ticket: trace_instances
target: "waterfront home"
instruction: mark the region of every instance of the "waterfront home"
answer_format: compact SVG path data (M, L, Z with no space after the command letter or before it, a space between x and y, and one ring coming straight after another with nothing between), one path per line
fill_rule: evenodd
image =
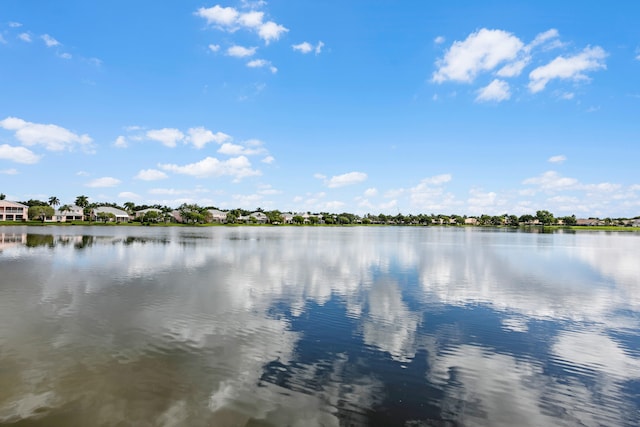
M91 216L92 220L95 221L100 219L106 215L112 218L108 221L123 222L127 222L131 219L129 215L126 211L116 208L108 206L101 206L93 209ZM110 216L113 215L113 217Z
M217 209L209 209L208 211L210 215L211 221L212 222L222 223L226 223L227 219L227 212L222 211Z
M5 200L0 200L0 221L24 221L28 219L28 206L18 203Z
M82 207L73 205L64 210L56 209L53 217L47 219L47 221L57 222L78 221L82 221L84 218L84 212Z
M149 209L144 209L136 211L134 214L135 218L143 218L146 214L150 212L154 212L158 214L158 216L162 216L162 210L155 208L147 208Z

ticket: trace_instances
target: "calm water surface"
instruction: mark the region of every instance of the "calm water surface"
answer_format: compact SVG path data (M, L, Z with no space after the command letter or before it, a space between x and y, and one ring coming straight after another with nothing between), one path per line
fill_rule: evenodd
M633 233L542 234L494 230L447 228L347 228L247 227L243 228L27 227L0 227L0 425L31 426L596 426L639 426L640 418L640 235Z

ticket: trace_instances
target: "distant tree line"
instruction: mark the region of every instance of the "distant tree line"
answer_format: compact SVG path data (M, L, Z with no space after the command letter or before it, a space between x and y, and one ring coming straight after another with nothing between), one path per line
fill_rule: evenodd
M313 214L309 212L304 216L300 214L292 214L291 223L300 225L305 224L315 225L321 223L331 225L368 224L399 225L467 225L488 226L553 225L560 224L570 226L577 225L578 221L575 215L556 217L548 210L538 210L535 215L530 214L516 215L505 213L501 215L488 215L484 214L476 216L436 214L369 214L362 216L347 212L338 213L318 212ZM270 224L280 224L284 222L283 212L276 210L266 211L259 207L252 211L240 208L227 210L220 209L214 206L201 206L197 204L184 203L176 208L156 204L152 205L143 204L137 205L133 202L127 202L122 205L114 203L92 203L87 196L81 195L75 198L74 204L83 209L85 218L93 218L94 209L100 206L107 206L123 210L132 215L136 212L146 210L145 214L135 220L146 223L169 222L175 220L172 212L177 211L183 223L192 224L208 223L212 221L211 210L219 210L226 213L226 223L256 222L256 218L249 215L258 212L263 213ZM29 219L42 221L53 216L57 207L61 213L72 211L72 206L67 204L60 206L60 201L57 196L52 196L46 201L31 199L19 202L29 207L28 213ZM629 218L606 218L600 221L605 225L623 225L628 224ZM100 212L95 217L99 222L112 220L113 214ZM0 192L0 200L5 200L5 195ZM639 216L631 219L639 219Z

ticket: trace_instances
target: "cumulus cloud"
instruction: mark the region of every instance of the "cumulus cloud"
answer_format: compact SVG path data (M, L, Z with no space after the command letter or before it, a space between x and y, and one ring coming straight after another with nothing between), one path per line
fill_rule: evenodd
M255 145L252 147L246 147L242 145L230 143L225 143L221 145L218 151L219 153L232 156L243 155L254 155L263 154L266 150L259 145Z
M442 58L436 62L437 69L431 79L438 84L450 80L471 83L479 72L491 70L503 63L515 59L524 45L517 37L510 33L502 30L491 30L484 28L471 34L463 41L455 41Z
M539 176L530 178L524 180L522 184L538 186L542 191L555 191L576 188L579 184L578 180L573 178L563 177L556 171L547 171Z
M40 160L40 156L37 155L28 149L23 147L17 147L11 146L7 144L2 144L0 147L0 159L4 159L12 161L17 163L30 164L35 164Z
M377 196L378 192L379 191L375 188L367 188L369 189L365 190L364 195L367 197L372 197Z
M589 71L593 71L606 68L604 61L608 54L601 48L597 46L595 47L587 47L580 53L576 55L567 57L559 56L549 63L533 70L529 75L530 81L528 87L533 94L542 91L550 81L554 79L579 80L589 80L585 72Z
M306 41L299 44L292 45L292 49L299 52L303 54L307 54L314 51L316 55L321 53L323 46L324 48L324 43L320 40L315 46L310 43Z
M231 176L238 180L247 177L260 175L261 171L252 169L251 164L247 157L243 156L238 156L224 161L211 157L207 157L201 161L181 166L174 164L159 164L160 168L166 171L193 176L198 178L227 176Z
M17 169L13 168L9 168L11 169L6 169L0 170L0 174L9 175L16 175L19 173ZM0 150L1 152L1 148L0 146Z
M567 160L566 156L562 155L555 155L557 156L553 156L548 159L548 162L552 163L556 163L560 164Z
M247 12L242 12L232 7L223 7L218 5L208 8L199 8L195 14L200 17L205 19L207 23L223 31L232 32L242 29L254 32L263 40L266 45L273 41L277 40L285 33L290 31L283 26L272 21L264 22L264 12L254 10Z
M203 127L197 127L188 129L188 134L187 141L194 145L194 147L200 149L210 142L214 142L218 144L221 144L232 139L230 136L222 132L213 133L213 132Z
M270 155L265 157L260 161L267 164L269 164L274 163L275 159L273 156Z
M147 131L146 135L149 139L161 142L164 145L168 147L175 147L177 143L183 140L185 136L180 130L172 128L162 128L164 129L152 130Z
M229 56L241 58L244 57L252 56L257 52L257 47L245 47L237 45L233 45L227 49L227 55Z
M52 47L59 46L60 44L60 42L51 36L47 34L45 34L41 36L42 41L43 40L47 47Z
M340 175L337 175L325 180L325 184L330 188L336 188L351 185L357 184L365 181L368 177L366 173L360 172L351 172Z
M21 40L28 43L32 42L32 39L30 34L25 32L20 34L19 33L18 38Z
M114 146L120 148L124 148L128 147L128 143L125 137L123 136L118 136L115 141L114 144Z
M122 182L121 181L115 178L111 177L102 177L91 181L85 185L85 186L93 188L100 188L113 187L118 185Z
M220 45L214 44L209 44L208 47L212 52L218 52L220 49Z
M250 61L247 63L247 67L254 68L259 68L268 67L273 74L274 72L274 74L278 71L277 68L272 65L271 66L271 62L263 59L257 59Z
M509 99L511 95L510 92L510 88L508 83L502 80L494 79L490 84L485 87L480 89L476 98L476 102L488 102L492 101L499 102Z
M137 179L147 181L154 181L164 179L168 177L164 172L154 169L146 169L144 170L140 170L138 174L134 178Z
M15 117L8 117L0 122L0 127L15 132L15 136L22 144L27 146L42 145L46 150L55 151L71 150L74 146L78 145L86 147L90 146L92 140L87 134L79 135L59 126L51 124L41 124L29 122Z
M0 44L6 44L9 43L5 40L1 33L0 36Z
M452 180L451 174L441 174L425 178L417 185L408 190L411 205L419 209L428 210L443 210L448 209L459 203L451 193L446 193L444 189L444 185ZM386 193L386 197L397 197L408 191L402 189Z
M437 44L441 44L445 42L446 38L442 36L438 36L434 39L434 43Z

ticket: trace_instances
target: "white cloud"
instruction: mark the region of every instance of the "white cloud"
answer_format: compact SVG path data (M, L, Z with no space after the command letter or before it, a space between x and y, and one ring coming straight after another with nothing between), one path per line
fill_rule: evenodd
M229 56L241 58L244 57L252 56L257 52L257 47L249 47L249 48L237 45L233 45L227 49L227 55Z
M464 82L472 82L479 72L492 70L502 63L516 59L519 52L524 45L519 39L510 33L500 30L491 30L484 28L466 37L465 41L455 41L443 57L436 62L437 69L432 76L433 82L440 83L450 80Z
M72 58L72 55L70 53L64 52L62 53L57 54L57 56L63 59L67 59L67 60Z
M169 176L161 171L154 169L147 169L145 170L140 170L138 174L133 178L145 181L153 181L165 179Z
M378 192L379 191L375 188L367 188L369 189L365 190L364 195L367 197L372 197L377 196Z
M254 68L258 68L269 67L271 72L275 74L277 72L277 68L271 65L270 61L269 61L262 59L257 59L250 61L247 63L247 67Z
M157 188L149 190L149 194L158 195L174 195L172 196L181 195L190 195L195 194L208 193L209 190L202 188L197 188L193 190L182 190L172 189Z
M2 144L0 147L0 159L10 160L17 163L30 164L34 164L39 161L40 157L28 149L23 147L14 147L7 144Z
M289 30L283 26L272 21L270 21L261 25L258 30L259 36L266 42L264 43L268 45L271 41L278 40L282 34L288 32Z
M216 5L210 8L200 8L195 14L205 19L210 24L225 27L231 27L238 21L239 13L234 7L223 7Z
M188 131L189 136L187 137L187 141L193 144L196 148L200 149L210 142L214 142L218 144L221 144L232 139L231 136L221 132L214 133L211 131L203 127L197 127L195 128L190 128Z
M250 11L252 12L242 13L238 18L238 22L243 26L251 28L256 28L260 26L263 22L264 12L260 11Z
M26 42L30 43L32 40L31 36L30 34L25 32L18 35L18 38L23 41Z
M123 136L118 136L115 141L114 144L114 146L120 148L124 148L128 147L128 143L125 137Z
M367 179L367 174L362 172L351 172L331 177L330 179L326 180L325 184L330 188L336 188L356 184L363 182Z
M19 173L17 169L13 168L8 169L0 170L0 174L9 175L16 175ZM1 146L0 149L1 151Z
M218 152L222 154L234 156L241 155L256 155L265 153L265 149L261 147L261 142L257 144L251 141L247 141L246 144L250 145L254 148L248 148L242 145L230 143L225 143L219 148Z
M48 150L53 151L71 150L76 144L87 147L91 144L92 140L87 134L79 135L59 126L51 124L41 124L28 122L18 118L12 117L8 117L0 122L0 127L11 131L15 131L15 137L23 144L27 146L42 145Z
M10 22L8 23L9 27L16 28L21 27L22 25L21 23L17 22Z
M304 54L310 53L313 49L313 47L310 43L306 41L296 45L292 45L293 50L298 51Z
M314 46L310 43L305 41L299 44L292 45L292 49L301 53L306 54L307 54L313 51L317 55L321 53L323 46L324 48L324 44L321 40Z
M446 38L442 36L438 36L434 39L434 43L437 44L441 44L445 42Z
M51 36L47 34L45 34L41 36L42 41L43 40L47 47L53 47L61 45L59 44L61 43Z
M93 180L86 184L87 187L96 188L100 188L113 187L118 185L122 182L121 181L115 178L111 177L104 177Z
M640 60L640 48L637 48L636 50L636 54L635 58L636 60Z
M162 128L164 129L153 130L149 130L146 134L148 138L160 142L164 145L168 147L175 147L180 140L181 142L184 138L184 134L177 129L171 128Z
M525 50L529 51L538 46L543 44L552 39L559 37L559 32L555 29L550 29L546 31L537 35L532 42L525 47Z
M220 45L214 44L209 44L208 47L212 52L218 52L220 49Z
M232 7L223 7L216 5L210 8L201 8L196 11L196 15L205 19L207 23L216 27L221 30L229 32L233 32L239 29L244 29L257 32L258 36L268 45L271 41L278 40L282 34L290 31L283 26L272 21L263 22L264 16L264 12L253 10L249 12L243 13Z
M451 181L452 179L452 175L450 174L439 174L441 175L437 175L423 179L421 182L422 183L429 185L441 185Z
M0 44L6 44L8 43L4 38L1 33L0 36Z
M519 60L507 64L500 69L496 74L501 77L514 77L520 75L525 67L529 64L531 58L527 56Z
M274 163L275 159L274 157L269 155L269 156L264 157L261 161L262 162L268 164Z
M607 69L604 60L608 54L601 48L597 46L595 47L587 47L580 53L576 55L568 57L559 56L549 63L533 70L529 73L530 81L528 87L533 94L542 91L550 80L556 79L579 80L589 80L584 72L602 69Z
M164 170L176 173L188 175L200 178L208 177L231 176L237 180L251 176L256 176L262 173L258 170L251 169L251 164L247 157L243 156L239 156L225 161L221 161L212 157L208 157L198 162L181 166L174 164L160 164L159 167Z
M562 155L555 155L557 156L553 156L548 159L548 162L552 163L556 163L560 164L567 160L566 156Z
M478 94L476 98L476 102L487 102L491 101L500 102L509 99L511 95L510 92L510 88L508 83L502 80L494 79L490 84L483 88L477 91Z
M537 177L528 178L523 181L523 184L530 185L537 185L541 190L548 191L566 190L567 189L577 188L579 184L578 180L573 178L563 177L555 171L547 171Z

